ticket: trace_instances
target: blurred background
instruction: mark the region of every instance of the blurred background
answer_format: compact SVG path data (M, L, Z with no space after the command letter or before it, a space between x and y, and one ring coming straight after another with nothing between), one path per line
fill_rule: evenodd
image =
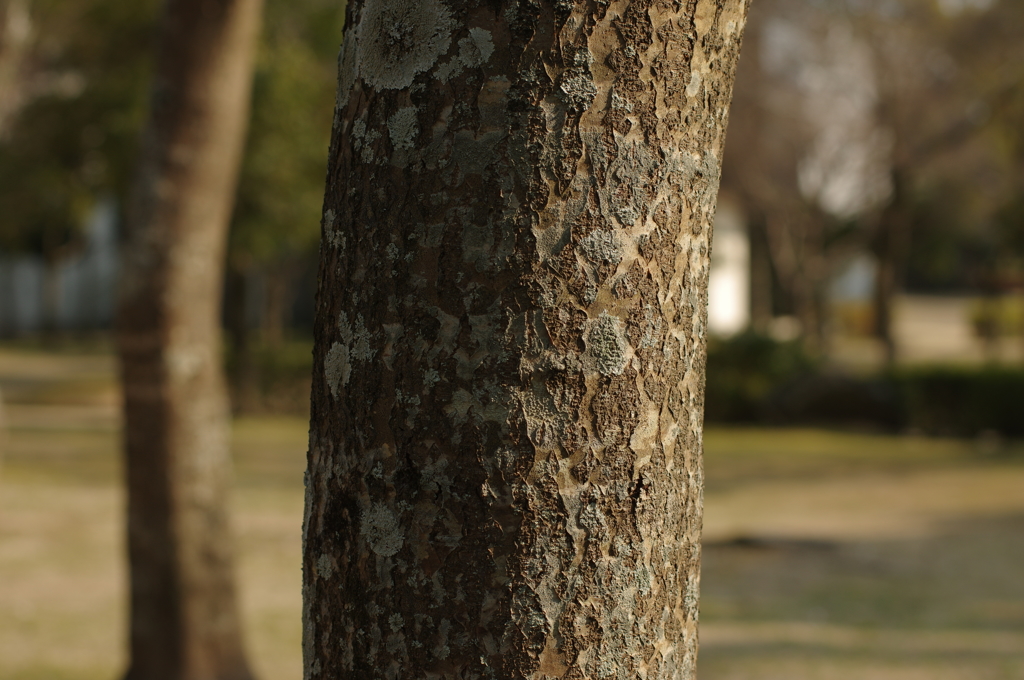
M704 557L700 678L1024 679L1024 293L1024 4L1019 0L753 0L732 110L716 227L710 290ZM153 0L0 0L0 383L5 427L0 455L0 678L112 678L124 667L125 604L119 449L120 399L110 337L122 212L149 90L152 37L160 4ZM247 147L232 227L224 294L225 353L235 408L235 523L239 535L240 585L252 662L262 678L300 678L300 534L316 252L344 4L331 0L268 0Z

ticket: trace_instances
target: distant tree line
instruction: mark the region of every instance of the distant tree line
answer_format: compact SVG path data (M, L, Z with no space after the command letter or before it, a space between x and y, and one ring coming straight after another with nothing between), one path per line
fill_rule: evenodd
M955 0L832 0L761 0L752 7L744 56L740 64L723 173L723 191L740 201L750 221L754 281L753 312L754 327L763 331L774 314L790 314L800 320L806 344L816 351L826 342L828 288L838 268L856 253L870 252L876 265L872 326L893 361L895 353L891 324L893 295L909 287L921 291L979 291L995 294L1024 287L1024 47L1019 34L1024 21L1024 5L1014 0L963 2Z
M98 199L112 196L123 209L145 113L152 68L152 45L161 4L155 0L83 0L73 3L50 0L0 0L0 253L40 255L51 270L83 247L85 217ZM285 335L303 272L312 270L319 236L319 219L335 89L337 55L344 17L344 4L322 0L268 0L254 88L252 116L230 239L226 318L233 347L244 359L233 364L243 366L254 326L260 341L276 345Z

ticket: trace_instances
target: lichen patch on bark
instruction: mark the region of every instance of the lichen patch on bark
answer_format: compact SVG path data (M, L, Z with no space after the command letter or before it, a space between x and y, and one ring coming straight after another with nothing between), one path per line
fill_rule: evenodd
M364 3L355 34L357 43L355 58L356 74L367 84L379 90L396 90L409 87L417 75L431 68L439 57L448 50L455 25L450 11L442 0L377 0Z
M400 524L394 512L383 503L377 503L363 513L361 520L361 531L371 550L378 555L384 557L390 557L398 553L404 542L404 538Z
M628 360L628 345L622 325L620 320L603 312L600 317L593 323L587 340L588 350L596 365L598 372L605 376L620 375L626 367Z
M347 384L351 374L351 366L348 346L336 342L333 343L324 360L324 368L326 380L332 396L337 399L340 387Z

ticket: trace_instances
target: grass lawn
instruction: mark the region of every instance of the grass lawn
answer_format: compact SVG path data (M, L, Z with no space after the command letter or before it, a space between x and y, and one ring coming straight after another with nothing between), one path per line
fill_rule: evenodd
M1024 680L1024 451L1019 447L959 441L821 431L710 428L706 434L706 511L699 679ZM125 596L121 518L123 495L119 487L117 394L109 355L51 354L9 349L0 351L0 386L8 402L0 482L0 679L113 679L124 667ZM300 540L306 424L301 418L257 418L235 422L236 485L232 500L239 543L239 580L251 659L261 679L286 680L300 678Z

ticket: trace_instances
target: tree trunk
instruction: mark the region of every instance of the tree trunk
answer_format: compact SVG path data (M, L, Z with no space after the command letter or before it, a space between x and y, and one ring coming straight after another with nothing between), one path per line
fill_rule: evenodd
M253 54L261 7L260 0L168 0L164 12L150 119L141 154L128 221L129 236L121 285L117 329L125 402L125 443L128 496L128 551L130 571L130 680L243 680L251 677L242 648L234 585L232 552L226 507L230 471L228 406L221 362L220 311L226 237L248 112Z
M248 310L250 290L250 273L232 264L229 257L226 272L224 303L226 307L224 315L230 349L229 378L233 410L237 413L253 412L258 396L259 390L257 373L253 355Z
M907 198L906 173L896 167L891 172L892 196L881 214L878 232L872 244L872 249L877 264L873 297L873 316L875 336L883 343L885 365L890 368L894 366L898 357L898 349L893 329L893 304L900 287L903 267L909 252L911 237L911 226L906 204Z
M34 30L28 3L24 0L0 0L0 140L5 140L9 135L12 124L26 101L26 76L25 69L30 53L34 36Z
M62 300L61 278L60 276L62 259L56 254L42 257L43 271L41 294L42 328L44 340L48 343L56 343L61 333L60 312Z
M304 556L304 650L306 678L692 678L696 656L702 484L701 448L709 249L727 112L746 8L745 0L582 2L350 0L325 203L317 311Z
M271 265L266 268L264 274L265 281L261 330L261 340L265 346L273 349L280 348L285 338L285 332L289 322L294 295L294 283L296 276L296 262L289 257L288 260Z
M748 234L750 245L750 272L751 328L757 333L763 335L767 334L774 315L774 302L773 295L774 281L770 250L767 240L764 214L757 212L748 222Z

